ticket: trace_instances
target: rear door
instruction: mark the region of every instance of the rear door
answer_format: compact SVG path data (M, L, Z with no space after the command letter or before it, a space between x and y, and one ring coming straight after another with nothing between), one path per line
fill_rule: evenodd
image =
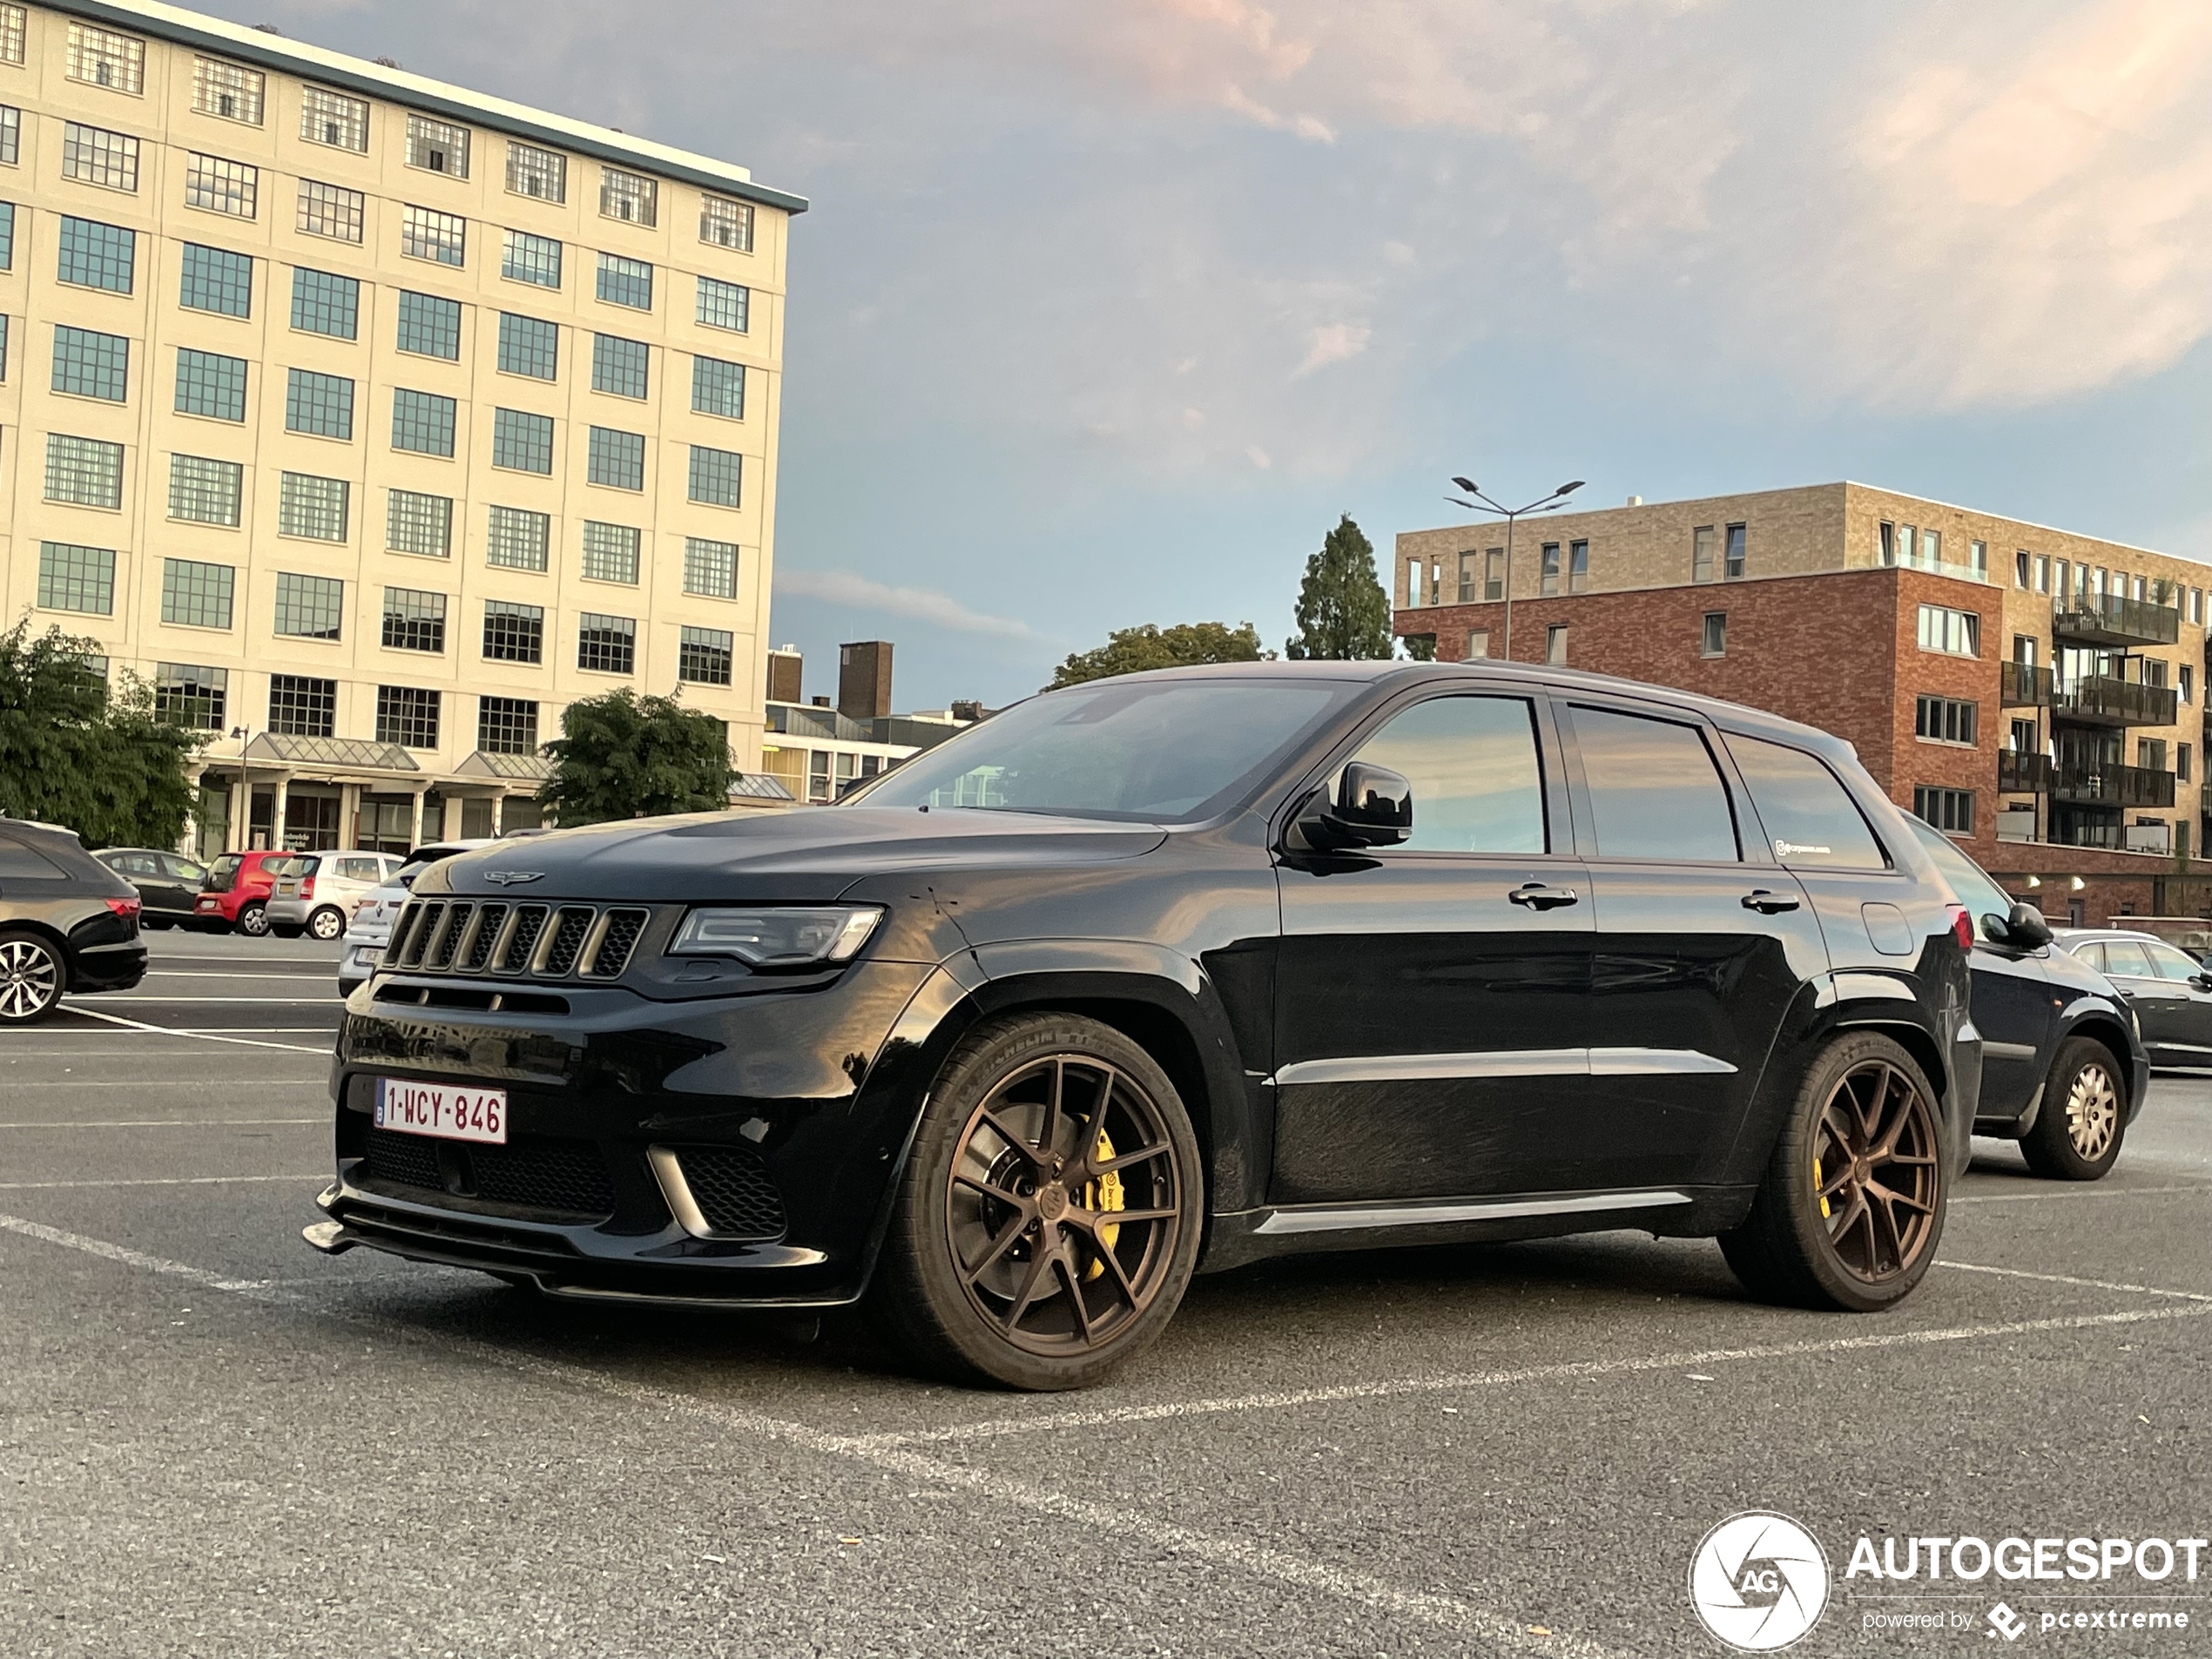
M2204 968L2175 947L2145 940L2138 943L2160 988L2155 996L2139 991L2136 1005L2147 1043L2151 1042L2155 1019L2158 1034L2155 1041L2170 1064L2212 1067L2212 994L2203 989Z
M1801 986L1828 967L1820 934L1797 879L1768 855L1719 734L1692 713L1628 698L1572 696L1561 698L1580 851L1588 859L1596 912L1590 1047L1594 1095L1579 1131L1580 1154L1609 1186L1638 1189L1692 1181L1732 1143L1783 1021Z

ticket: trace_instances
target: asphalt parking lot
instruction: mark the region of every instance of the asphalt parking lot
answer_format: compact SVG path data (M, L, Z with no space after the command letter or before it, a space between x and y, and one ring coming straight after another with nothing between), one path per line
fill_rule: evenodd
M356 1253L326 1261L299 1240L328 1167L325 1054L336 1018L334 946L162 934L147 985L0 1040L0 1654L76 1655L1491 1654L1664 1656L1723 1652L1694 1621L1684 1587L1690 1554L1709 1527L1745 1507L1788 1513L1820 1539L1837 1575L1830 1608L1795 1653L1979 1652L2006 1648L1982 1622L2000 1596L2026 1615L2113 1601L2072 1582L1885 1587L1841 1575L1858 1534L2204 1536L2212 1520L2212 1078L2161 1076L2112 1177L2091 1188L2033 1181L2009 1149L1986 1143L1952 1211L1939 1269L1904 1310L1869 1319L1777 1311L1745 1301L1710 1244L1632 1236L1307 1260L1199 1280L1164 1345L1116 1386L1076 1398L958 1391L909 1377L860 1329L546 1305L481 1277ZM2128 1586L2193 1628L2095 1643L2105 1653L2212 1653L2212 1558L2201 1581ZM1867 1614L1905 1605L1967 1615L1952 1631L1871 1632ZM2031 1625L2018 1649L2067 1642Z

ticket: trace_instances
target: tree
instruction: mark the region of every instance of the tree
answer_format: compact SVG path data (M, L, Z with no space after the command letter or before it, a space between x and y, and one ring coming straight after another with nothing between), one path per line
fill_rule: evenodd
M554 770L536 797L565 826L672 813L727 809L731 778L726 727L718 718L682 707L672 697L644 697L627 688L570 704L563 712L563 736L543 746Z
M1301 632L1286 643L1285 655L1294 660L1388 659L1393 654L1389 600L1376 573L1372 546L1349 515L1343 515L1339 526L1326 533L1322 549L1308 559L1294 615Z
M1050 690L1104 678L1157 669L1219 663L1261 660L1272 655L1263 651L1255 628L1249 621L1232 630L1225 623L1204 622L1162 627L1151 624L1109 631L1108 644L1089 651L1071 654L1055 671Z
M98 640L63 634L57 627L33 638L27 618L0 637L0 813L58 823L74 830L92 847L118 845L173 846L181 840L194 798L187 771L207 734L187 731L157 713L151 689L127 671L114 687L92 664L104 652Z

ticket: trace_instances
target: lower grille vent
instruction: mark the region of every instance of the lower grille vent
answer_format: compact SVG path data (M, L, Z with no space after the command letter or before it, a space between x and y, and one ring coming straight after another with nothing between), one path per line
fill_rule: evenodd
M408 1135L372 1127L368 1130L366 1150L368 1170L373 1178L428 1193L455 1192L496 1203L594 1219L605 1219L615 1209L616 1195L610 1172L598 1146L591 1142L545 1137L522 1138L506 1146L482 1145Z
M745 1148L690 1148L678 1150L678 1159L699 1212L713 1232L725 1238L760 1240L781 1238L787 1222L779 1190L759 1155Z

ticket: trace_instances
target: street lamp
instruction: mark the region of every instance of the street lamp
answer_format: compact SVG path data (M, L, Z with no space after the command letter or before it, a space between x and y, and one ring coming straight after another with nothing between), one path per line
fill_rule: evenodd
M239 849L244 851L250 841L252 800L247 752L252 734L250 727L242 725L233 727L230 736L239 744L239 769L240 796L236 820L230 826L226 837L226 841L236 836L239 843Z
M1554 510L1566 503L1566 498L1583 486L1585 481L1576 480L1563 483L1543 498L1518 509L1507 509L1486 495L1472 480L1455 475L1450 482L1474 498L1472 502L1447 496L1447 502L1471 511L1485 512L1501 517L1507 524L1504 580L1503 658L1508 662L1512 661L1511 641L1513 590L1513 551L1514 523L1520 516Z

